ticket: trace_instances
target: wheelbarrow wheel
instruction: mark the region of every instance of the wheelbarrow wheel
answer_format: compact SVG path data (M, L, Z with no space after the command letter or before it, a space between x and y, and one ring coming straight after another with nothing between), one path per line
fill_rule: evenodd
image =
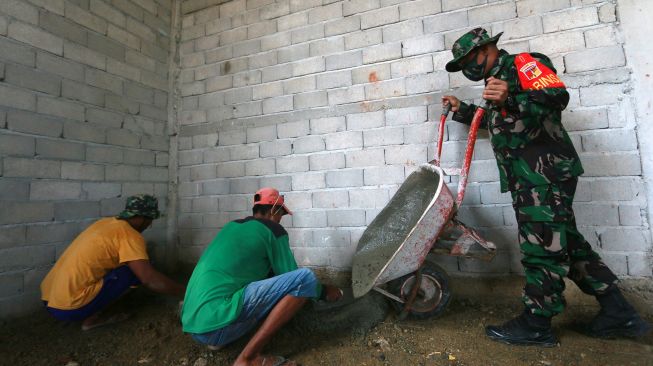
M427 260L423 262L421 269L422 277L421 283L414 301L409 312L409 316L414 319L424 319L438 316L443 313L450 301L451 297L451 292L449 286L449 279L445 270L435 263ZM416 280L416 271L388 283L388 290L393 294L405 301L409 298L411 291ZM392 304L396 310L400 313L404 310L405 304L392 300Z

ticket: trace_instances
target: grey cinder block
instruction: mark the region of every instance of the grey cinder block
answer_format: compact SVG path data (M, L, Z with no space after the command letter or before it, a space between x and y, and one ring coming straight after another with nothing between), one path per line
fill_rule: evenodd
M336 152L334 153L312 154L309 157L309 166L311 171L320 171L340 169L346 167L345 158L345 154L341 152Z

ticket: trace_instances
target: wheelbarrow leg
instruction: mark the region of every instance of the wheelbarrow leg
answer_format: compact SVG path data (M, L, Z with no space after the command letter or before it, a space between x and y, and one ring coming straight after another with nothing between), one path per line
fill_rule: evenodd
M405 305L398 317L399 320L403 320L407 317L411 310L413 304L416 298L421 285L422 275L422 267L420 266L416 273L416 278L408 298L405 303Z

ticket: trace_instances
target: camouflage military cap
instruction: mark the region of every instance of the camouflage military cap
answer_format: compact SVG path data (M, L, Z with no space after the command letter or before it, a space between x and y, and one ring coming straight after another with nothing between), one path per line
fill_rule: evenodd
M462 66L459 62L473 50L486 44L492 43L496 44L503 32L500 33L493 37L490 37L486 30L480 27L472 30L466 33L455 41L452 48L454 59L447 63L445 68L449 72L456 72L462 70Z
M160 217L160 213L158 209L158 202L157 198L151 195L143 194L132 196L127 198L125 209L118 215L118 218L127 219L136 216L144 216L152 219L156 219Z

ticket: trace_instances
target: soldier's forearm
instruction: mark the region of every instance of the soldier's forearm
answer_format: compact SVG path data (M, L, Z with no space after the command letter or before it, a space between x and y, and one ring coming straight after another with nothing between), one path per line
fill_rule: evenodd
M472 119L477 106L473 104L468 104L461 101L458 111L453 114L452 119L455 121L463 123L468 125L471 124Z

